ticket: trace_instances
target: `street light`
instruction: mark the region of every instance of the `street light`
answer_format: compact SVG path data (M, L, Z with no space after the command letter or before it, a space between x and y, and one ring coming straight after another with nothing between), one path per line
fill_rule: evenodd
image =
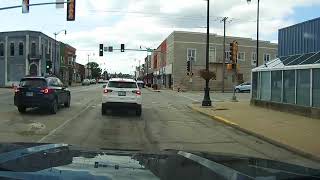
M257 42L256 47L257 45L256 49L257 47L256 52L256 67L258 67L259 50L259 12L260 8L259 3L260 5L260 0L258 0L257 7L257 40L256 44ZM250 2L251 4L251 0L247 0L248 5Z
M62 32L64 32L65 36L67 34L67 30L63 29L65 30L58 31L60 32L56 32L54 33L55 39L55 59L54 57L55 61L56 63L57 61L57 46L56 48L57 44L56 36ZM53 70L55 75L56 75L55 72L56 74L55 69L55 63L53 63ZM60 63L60 62L61 61L57 62Z
M206 71L209 72L209 14L210 4L209 0L207 0L207 27L206 44ZM211 106L212 104L210 98L210 92L209 83L209 79L206 79L204 93L204 97L202 102L202 106Z

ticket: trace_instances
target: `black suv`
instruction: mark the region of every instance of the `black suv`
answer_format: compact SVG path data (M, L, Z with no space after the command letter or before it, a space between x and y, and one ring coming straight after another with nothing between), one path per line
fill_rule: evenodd
M64 104L65 107L70 107L71 96L69 91L58 78L54 77L25 77L21 79L19 86L15 91L14 102L15 106L17 106L20 113L26 112L26 108L31 108L35 107L46 108L53 114L57 114L56 113L60 104Z

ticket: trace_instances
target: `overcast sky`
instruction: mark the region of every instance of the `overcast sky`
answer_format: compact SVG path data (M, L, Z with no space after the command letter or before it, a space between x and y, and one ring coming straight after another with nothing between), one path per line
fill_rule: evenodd
M135 65L139 64L139 59L142 61L147 54L146 52L128 52L122 53L118 52L108 53L104 52L104 57L98 57L98 45L103 42L105 46L112 46L119 49L121 43L125 43L127 48L137 48L144 47L157 48L160 43L174 30L180 30L201 32L205 32L206 20L206 0L77 0L76 5L76 22L66 22L66 9L56 9L54 5L34 7L30 7L30 13L26 14L22 14L20 8L11 10L0 11L1 20L1 31L28 30L32 30L41 31L49 36L53 37L53 33L65 29L67 30L67 35L61 34L57 36L57 40L65 42L77 48L77 62L84 64L88 61L88 53L90 56L90 61L94 61L111 72L132 73ZM318 17L319 15L318 11L320 4L320 0L261 0L261 25L260 39L277 42L277 37L278 29L300 22ZM210 0L211 16L210 32L222 35L223 29L223 25L220 21L222 16L230 17L227 26L227 35L256 38L256 14L257 0L252 0L251 4L247 4L247 0ZM20 5L22 0L0 0L0 7L16 5ZM30 0L30 3L47 2L53 2L56 0Z

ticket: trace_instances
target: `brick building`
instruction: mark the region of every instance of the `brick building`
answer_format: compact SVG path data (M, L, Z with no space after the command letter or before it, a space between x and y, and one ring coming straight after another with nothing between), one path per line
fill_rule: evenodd
M60 74L59 76L61 80L63 83L71 85L73 81L74 82L75 82L76 74L75 68L76 56L76 49L73 47L67 44L61 43L60 48L61 53L60 56Z

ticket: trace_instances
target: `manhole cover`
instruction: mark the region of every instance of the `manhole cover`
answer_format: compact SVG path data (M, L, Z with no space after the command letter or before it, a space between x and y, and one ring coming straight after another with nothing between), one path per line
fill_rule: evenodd
M28 125L30 127L27 129L32 130L41 130L45 128L45 125L41 123L35 122L37 123L32 123Z

